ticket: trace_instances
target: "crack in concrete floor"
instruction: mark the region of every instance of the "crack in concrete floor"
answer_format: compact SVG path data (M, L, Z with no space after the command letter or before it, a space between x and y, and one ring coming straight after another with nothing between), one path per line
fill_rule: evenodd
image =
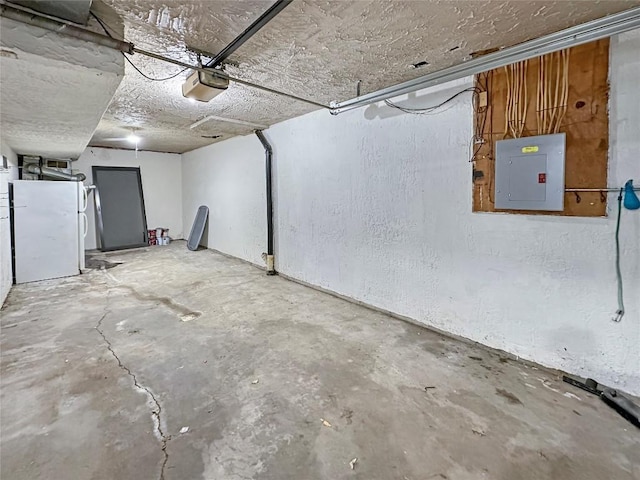
M117 269L70 278L16 286L2 312L2 407L1 477L22 480L59 478L173 480L193 479L346 480L355 476L369 480L422 479L441 474L452 480L487 479L638 479L639 441L626 422L596 397L568 398L558 373L503 357L503 353L460 342L280 278L263 276L262 271L209 251L189 252L181 241L160 249L128 253ZM188 310L203 312L196 322L180 322L180 312L155 299L173 299ZM118 285L134 286L142 298ZM514 404L496 389L521 400ZM352 458L358 458L355 472L348 466ZM177 434L181 426L190 426L188 434ZM332 422L332 429L321 424L320 417Z
M118 363L119 368L125 371L127 375L132 378L134 387L138 390L142 392L147 396L149 403L155 406L151 413L154 425L154 429L161 442L161 447L164 457L160 473L159 480L165 480L165 469L169 459L169 454L167 449L171 436L166 436L162 429L162 408L160 403L149 388L139 383L137 377L121 360L114 350L111 343L102 329L102 323L109 313L107 310L101 317L94 328L95 328L106 344L108 350Z
M100 271L108 279L106 283L108 289L124 289L130 293L138 300L151 302L157 304L161 304L178 315L181 321L191 321L201 316L203 312L194 311L170 298L170 297L147 294L142 293L130 285L124 284L112 274L105 269ZM109 280L116 284L114 285L109 285Z

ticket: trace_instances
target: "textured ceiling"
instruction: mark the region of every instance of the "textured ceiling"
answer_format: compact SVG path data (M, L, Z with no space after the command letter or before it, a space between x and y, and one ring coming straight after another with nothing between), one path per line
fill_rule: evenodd
M0 21L0 120L2 140L19 154L40 155L56 158L76 158L84 151L123 77L123 60L114 50L62 36L52 32L13 21L3 17Z
M464 61L473 52L512 45L638 5L640 1L607 0L603 1L468 1L434 0L411 1L371 0L347 1L296 0L230 57L226 70L231 75L326 104L355 97L358 79L363 94ZM189 125L209 115L269 125L306 113L317 107L233 83L228 90L208 103L192 103L181 96L181 86L188 71L167 82L148 81L127 64L125 77L92 139L91 145L127 148L126 140L113 140L126 137L133 128L138 129L142 149L181 153L235 135L249 134L253 128L211 120L192 130ZM215 54L269 7L270 2L251 0L186 1L182 0L95 0L93 9L110 27L115 35L123 35L138 47L194 63L196 57L186 51L187 46ZM136 55L131 58L141 70L154 77L165 77L179 71L179 67ZM411 65L423 61L429 64L417 69ZM218 140L202 137L222 134Z

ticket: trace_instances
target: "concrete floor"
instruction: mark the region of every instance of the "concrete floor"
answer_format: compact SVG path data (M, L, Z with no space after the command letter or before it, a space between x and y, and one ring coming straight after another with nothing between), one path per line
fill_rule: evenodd
M261 270L207 250L189 252L182 241L168 246L111 254L103 258L123 264L76 277L15 286L2 312L1 475L3 480L34 479L163 479L167 480L302 479L422 480L533 479L640 479L640 432L594 396L562 383L556 373L519 362L483 348L463 343L280 278L265 276Z

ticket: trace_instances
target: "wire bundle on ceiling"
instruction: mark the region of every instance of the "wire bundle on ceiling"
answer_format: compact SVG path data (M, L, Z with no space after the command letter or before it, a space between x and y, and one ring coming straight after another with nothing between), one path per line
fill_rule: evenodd
M528 102L527 89L527 74L528 60L527 60L504 67L507 85L507 98L505 112L505 136L510 135L514 138L520 138L523 134L525 128Z
M565 49L539 58L539 63L537 85L537 129L539 135L558 133L567 111L569 88L569 50Z
M148 75L141 71L127 56L124 52L121 52L125 60L141 75L148 80L161 82L173 79L188 70L188 68L184 68L176 73L166 77L162 78L155 78ZM93 12L89 12L102 28L107 36L114 38L109 30L116 31L111 28Z
M445 100L439 104L433 106L422 108L415 108L403 107L388 100L385 100L385 104L390 107L397 109L405 113L419 115L426 115L430 114L441 113L439 109L459 96L467 92L472 92L477 95L480 90L478 87L471 87L460 91Z

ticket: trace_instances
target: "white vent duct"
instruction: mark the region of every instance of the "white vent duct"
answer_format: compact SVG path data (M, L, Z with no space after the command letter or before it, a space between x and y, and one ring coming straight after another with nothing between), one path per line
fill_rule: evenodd
M12 0L12 3L26 7L38 12L65 20L79 24L86 25L89 18L92 0Z
M82 173L72 174L60 171L53 168L45 167L41 167L35 164L28 164L26 168L27 172L33 174L42 175L46 177L53 178L60 180L64 180L80 182L84 181L86 179L86 175Z
M120 52L108 47L80 40L10 19L3 16L8 10L2 4L1 32L0 45L4 54L0 57L0 106L2 113L0 120L3 140L15 151L21 154L58 158L77 158L84 151L119 85L124 75L124 62Z

